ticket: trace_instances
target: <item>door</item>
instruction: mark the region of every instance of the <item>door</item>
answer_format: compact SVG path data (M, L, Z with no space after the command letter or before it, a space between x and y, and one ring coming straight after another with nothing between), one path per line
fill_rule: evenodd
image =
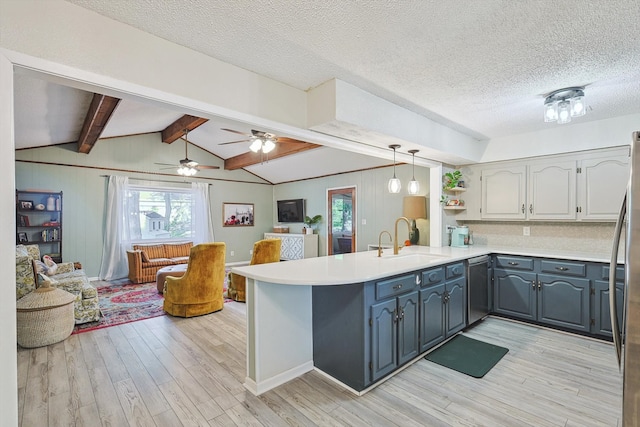
M419 353L419 326L418 315L419 311L418 290L398 298L398 362L400 365L416 357Z
M432 286L425 289L420 290L420 334L421 352L425 351L442 341L445 335L444 294L445 289L443 284Z
M498 313L534 321L536 320L537 275L534 273L514 271L498 269L494 269L494 310Z
M609 289L609 282L603 281L594 281L595 295L594 305L595 311L593 314L594 322L592 333L612 337L611 316L610 312ZM624 283L617 282L616 285L616 298L618 323L622 326L622 330L624 330L623 318L624 296Z
M397 367L397 320L396 299L394 298L385 302L375 304L371 306L372 331L371 344L371 371L372 381L376 381L392 371Z
M446 317L446 335L447 337L465 328L466 324L466 313L467 309L466 298L466 277L461 277L451 281L447 281L445 285L446 295L446 307L445 311Z
M528 220L575 220L576 216L576 161L567 161L566 162L538 163L529 166L528 183Z
M586 279L540 274L537 279L540 286L538 300L538 321L557 326L586 332L590 332L590 280Z
M579 211L579 218L585 220L604 220L615 221L624 195L629 178L629 158L624 156L586 160L582 160L580 171L578 175L579 185L579 196L578 201Z
M481 171L482 191L482 219L525 219L526 183L526 166L517 166L515 167L506 167L502 169L489 169Z
M356 252L356 230L355 226L356 212L356 187L346 187L348 188L331 189L326 192L328 196L327 203L328 208L327 235L328 255Z

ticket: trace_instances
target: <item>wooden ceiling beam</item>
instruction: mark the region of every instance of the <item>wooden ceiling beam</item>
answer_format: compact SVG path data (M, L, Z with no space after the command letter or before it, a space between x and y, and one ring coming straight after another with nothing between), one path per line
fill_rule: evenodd
M185 130L191 131L192 130L207 122L209 120L207 119L189 115L185 115L165 128L162 132L162 142L170 144L180 138L184 136Z
M299 141L287 138L279 138L275 148L269 153L265 155L260 152L256 153L251 151L225 160L224 165L224 170L234 170L239 169L266 161L275 159L312 149L321 147L320 145Z
M94 93L92 100L86 115L78 141L78 152L88 154L91 150L99 138L111 117L121 99Z

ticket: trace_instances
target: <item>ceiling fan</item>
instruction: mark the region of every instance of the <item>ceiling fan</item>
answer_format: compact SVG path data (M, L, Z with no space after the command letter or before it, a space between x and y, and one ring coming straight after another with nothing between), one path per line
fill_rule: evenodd
M222 130L246 136L248 138L241 140L221 143L217 145L224 145L245 142L251 142L249 149L255 153L260 152L265 154L271 152L276 147L276 143L280 140L291 140L288 138L280 138L271 133L251 129L251 134L249 134L230 129L222 128Z
M184 135L186 136L179 138L185 140L185 158L180 160L178 165L162 163L157 163L155 164L177 167L177 173L184 176L192 176L196 174L199 170L206 169L219 169L219 166L204 165L200 165L199 163L188 158L188 154L187 153L189 142L187 138L188 133L188 129L184 129ZM165 169L172 169L170 168L162 168Z

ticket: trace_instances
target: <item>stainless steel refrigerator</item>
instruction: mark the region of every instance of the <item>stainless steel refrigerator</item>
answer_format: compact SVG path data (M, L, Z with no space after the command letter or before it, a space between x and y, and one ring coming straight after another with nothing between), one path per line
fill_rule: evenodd
M636 427L640 425L640 131L633 133L630 158L630 177L628 186L617 223L616 228L610 268L609 287L611 320L614 342L620 367L623 373L623 400L622 404L623 420L623 427ZM618 324L615 278L618 249L623 229L625 230L625 284L623 321L622 326Z

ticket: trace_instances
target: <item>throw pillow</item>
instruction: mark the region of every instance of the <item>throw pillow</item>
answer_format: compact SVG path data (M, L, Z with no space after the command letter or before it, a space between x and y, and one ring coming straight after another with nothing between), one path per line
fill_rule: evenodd
M146 252L147 251L141 251L141 253L142 261L146 263L150 262L150 260Z
M57 265L49 255L44 255L43 257L43 261L44 263L47 267L46 274L51 275L55 275L58 267Z
M42 285L45 282L49 282L50 285L54 285L58 283L58 281L44 274L40 273L38 275L38 286Z

